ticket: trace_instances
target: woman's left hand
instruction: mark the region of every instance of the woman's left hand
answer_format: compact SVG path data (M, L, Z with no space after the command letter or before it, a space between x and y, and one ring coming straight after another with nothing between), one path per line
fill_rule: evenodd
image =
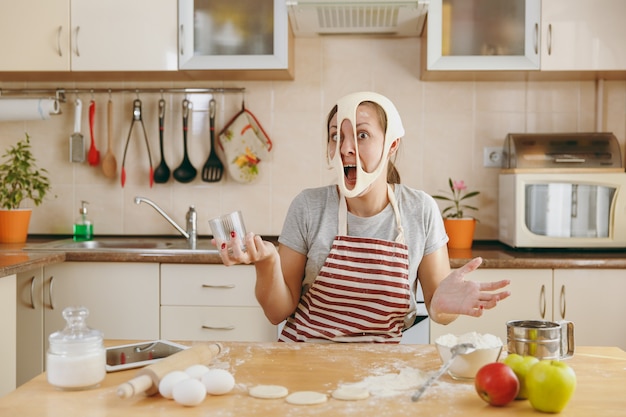
M509 291L493 292L503 288L510 284L510 280L504 280L484 283L466 280L466 275L478 268L482 262L482 258L478 257L473 259L463 266L451 272L445 279L441 281L437 289L433 295L431 306L440 314L461 314L476 317L480 317L485 309L490 309L495 307L498 302L506 298L510 295Z
M227 242L216 239L212 239L212 243L218 247L219 253L222 260L223 264L227 266L239 264L251 264L271 258L276 251L275 245L270 242L262 240L260 236L250 232L243 237L243 242L240 237L235 235L231 236L231 240Z

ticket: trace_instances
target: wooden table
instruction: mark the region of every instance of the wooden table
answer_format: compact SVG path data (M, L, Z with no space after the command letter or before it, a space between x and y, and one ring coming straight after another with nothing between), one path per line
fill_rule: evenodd
M134 376L136 369L108 374L99 388L85 391L71 392L60 391L47 384L44 373L0 399L0 416L37 417L45 416L82 417L121 416L127 417L188 416L218 417L241 416L411 416L470 416L487 414L491 416L530 415L537 417L541 414L533 410L528 401L517 401L505 407L499 408L489 406L478 397L471 383L454 381L446 375L428 390L417 403L411 402L412 389L388 396L375 396L359 401L341 401L330 398L325 404L310 406L297 406L286 403L284 399L262 400L249 397L246 392L247 388L259 384L273 384L284 385L292 392L300 390L314 390L329 394L341 384L359 382L369 377L393 376L405 368L431 372L441 365L433 345L318 344L251 343L223 343L224 350L211 366L229 369L235 376L237 387L225 396L209 396L197 407L183 407L158 395L151 397L140 396L122 400L115 395L117 386ZM578 347L574 357L567 361L577 373L578 385L571 402L559 416L626 416L626 352L614 347Z

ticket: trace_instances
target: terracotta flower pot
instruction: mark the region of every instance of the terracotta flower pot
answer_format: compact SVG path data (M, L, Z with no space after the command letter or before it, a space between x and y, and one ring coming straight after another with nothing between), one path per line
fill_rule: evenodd
M12 210L0 209L0 243L22 243L26 242L30 220L32 212L32 209L14 209Z
M458 219L446 218L444 221L444 226L449 239L448 244L448 248L455 249L468 249L472 247L473 240L476 222L476 219L472 218L464 218Z

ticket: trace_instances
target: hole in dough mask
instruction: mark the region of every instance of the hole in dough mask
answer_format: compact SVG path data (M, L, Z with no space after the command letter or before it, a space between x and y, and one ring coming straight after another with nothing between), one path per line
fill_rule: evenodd
M355 141L356 165L356 183L353 189L349 190L345 184L343 163L340 150L341 140L335 141L335 152L331 159L329 153L329 162L337 172L338 178L338 185L342 195L348 198L356 197L364 192L385 170L391 146L396 139L403 137L405 133L398 111L391 101L378 93L370 92L360 92L347 95L337 101L337 126L341 126L344 120L348 120L351 124ZM356 129L356 117L358 105L366 101L373 102L381 106L387 116L387 128L384 141L382 157L377 167L371 172L365 172L362 167L359 153Z

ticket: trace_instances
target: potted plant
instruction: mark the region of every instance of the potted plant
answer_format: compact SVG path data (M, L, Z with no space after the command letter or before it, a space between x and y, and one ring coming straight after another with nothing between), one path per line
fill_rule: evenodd
M24 243L26 240L32 209L21 207L24 200L31 200L35 206L40 205L50 188L50 182L47 176L47 170L37 168L36 161L31 151L30 136L26 133L25 138L18 141L15 145L8 148L3 156L3 160L0 164L0 243Z
M477 212L478 208L467 204L467 199L477 196L480 191L467 192L467 186L463 180L454 181L449 177L449 183L450 193L447 195L432 195L436 199L452 202L453 204L443 209L442 214L444 218L444 226L449 238L448 247L455 249L467 249L471 248L476 224L477 220L473 217L465 215L464 211L472 210Z

